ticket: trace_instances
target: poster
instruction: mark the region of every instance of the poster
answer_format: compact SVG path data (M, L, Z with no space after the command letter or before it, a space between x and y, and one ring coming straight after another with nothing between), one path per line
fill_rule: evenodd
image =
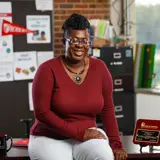
M38 10L46 11L49 10L53 10L53 0L35 0L36 8Z
M13 81L13 63L11 62L0 62L0 82L9 81Z
M14 55L14 79L17 80L22 80L33 79L35 75L37 69L36 52L37 51L31 51L29 52L15 52Z
M32 92L32 82L31 82L29 83L28 84L28 96L29 100L28 98L29 102L29 107L30 111L33 111L34 109L33 105Z
M40 15L36 16L32 15L28 15L27 14L26 19L27 28L31 30L34 30L34 33L31 33L27 34L27 43L51 43L51 35L50 20L50 16L46 15Z
M4 36L2 36L2 24L3 20L8 20L6 21L12 22L12 15L11 2L0 2L0 61L13 61L13 39L12 35Z
M48 60L53 58L53 53L54 55L53 51L44 51L42 52L37 52L37 60L38 66Z

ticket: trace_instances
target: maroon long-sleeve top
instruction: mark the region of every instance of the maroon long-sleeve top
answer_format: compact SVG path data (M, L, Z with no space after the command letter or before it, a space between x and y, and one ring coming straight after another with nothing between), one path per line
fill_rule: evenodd
M96 58L90 57L90 63L87 75L84 80L80 85L75 83L68 75L65 70L59 57L52 59L40 65L34 79L33 84L33 88L32 92L33 96L34 112L36 119L34 124L31 129L31 135L35 135L51 137L57 139L61 139L72 138L77 140L82 141L84 133L87 128L96 127L96 115L101 114L102 121L112 149L122 148L122 144L120 140L117 123L115 116L114 110L114 106L112 98L112 88L113 88L111 76L104 62Z

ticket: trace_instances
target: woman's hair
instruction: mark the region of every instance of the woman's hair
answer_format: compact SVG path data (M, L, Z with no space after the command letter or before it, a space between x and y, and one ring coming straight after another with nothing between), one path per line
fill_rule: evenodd
M83 30L87 29L90 30L90 24L86 17L82 16L84 15L73 13L75 14L70 15L66 21L64 23L62 27L62 28L64 31L63 37L65 38L70 30L74 29L77 30Z

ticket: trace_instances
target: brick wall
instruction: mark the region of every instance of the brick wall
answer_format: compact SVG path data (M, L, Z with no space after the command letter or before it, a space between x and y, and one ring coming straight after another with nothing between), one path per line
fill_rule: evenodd
M54 50L55 56L57 56L64 53L61 41L62 37L62 31L61 27L67 17L73 13L78 13L82 14L88 18L89 19L96 19L94 18L103 19L108 19L110 14L110 0L54 0Z

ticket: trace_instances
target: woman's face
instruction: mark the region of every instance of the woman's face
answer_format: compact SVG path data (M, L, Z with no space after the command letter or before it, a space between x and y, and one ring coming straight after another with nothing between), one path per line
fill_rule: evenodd
M76 62L78 62L82 60L83 60L84 57L88 54L89 46L90 46L89 41L89 34L88 29L84 30L72 30L69 35L69 40L70 38L68 52L68 57L72 60Z

